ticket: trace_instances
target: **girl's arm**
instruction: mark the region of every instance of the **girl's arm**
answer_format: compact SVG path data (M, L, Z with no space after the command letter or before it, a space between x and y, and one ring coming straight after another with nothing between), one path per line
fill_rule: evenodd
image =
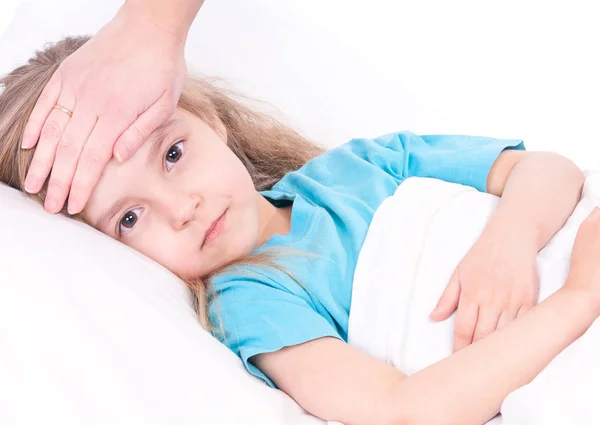
M487 192L501 197L498 208L491 218L484 232L495 233L500 235L515 234L522 240L532 241L538 252L564 224L580 199L582 186L585 179L583 173L573 162L558 154L546 152L531 152L507 150L500 154L490 169L487 180Z
M436 308L430 316L434 321L445 320L456 310L454 341L454 350L457 351L487 335L530 310L538 301L537 253L562 226L570 215L580 198L584 175L570 160L554 153L505 150L496 158L487 175L486 186L487 192L501 197L498 207L490 218L483 232L456 268Z
M346 425L397 425L414 424L433 425L440 424L481 425L495 415L508 394L531 381L552 359L587 330L598 314L598 307L585 292L563 288L537 306L524 316L512 322L502 329L443 360L408 377L390 366L337 339L324 338L257 356L251 360L279 386L309 412L326 420L338 421Z
M324 338L256 356L251 361L271 378L279 388L286 392L308 411L322 418L341 422L347 425L376 424L444 424L479 425L494 416L509 393L531 381L554 357L585 332L598 315L598 302L585 291L570 289L590 279L590 273L571 276L572 282L544 301L528 313L495 332L447 358L408 377L393 368L336 339ZM563 157L554 154L505 151L498 157L488 175L487 186L488 192L502 197L501 204L486 231L504 225L504 231L521 230L523 238L532 237L540 249L565 221L579 199L583 176L580 170ZM600 235L600 222L595 224L596 233Z

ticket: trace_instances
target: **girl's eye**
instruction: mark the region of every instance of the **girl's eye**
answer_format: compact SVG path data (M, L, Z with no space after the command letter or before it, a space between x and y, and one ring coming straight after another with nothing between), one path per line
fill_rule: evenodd
M136 224L139 218L141 211L141 207L136 209L127 211L122 217L119 222L118 227L118 234L121 235L128 232L132 230Z
M175 163L179 161L183 154L183 141L180 141L170 146L166 153L165 157L165 161L167 172L173 167Z

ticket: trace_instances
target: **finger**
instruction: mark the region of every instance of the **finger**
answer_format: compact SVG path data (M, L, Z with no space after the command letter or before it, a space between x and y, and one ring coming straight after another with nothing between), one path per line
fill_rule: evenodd
M165 101L162 97L140 115L121 135L117 140L114 146L113 152L116 159L120 162L122 162L130 158L149 137L152 132L172 115L174 108L165 106Z
M517 317L518 307L514 308L511 308L502 312L498 321L496 328L498 330L502 328L507 324L514 320Z
M76 108L71 119L67 125L58 144L50 178L45 203L49 207L52 205L58 205L61 210L68 195L80 155L87 140L96 122L96 115L81 108Z
M517 313L516 318L519 318L524 316L531 308L527 306L524 305L520 307Z
M450 279L450 281L439 300L437 305L430 315L430 318L435 321L446 320L457 308L461 292L460 281L458 277L458 273L456 269Z
M24 131L21 147L24 149L32 148L36 145L43 127L47 119L53 110L54 105L58 102L62 84L62 77L60 71L56 70L46 85L39 96L27 122Z
M71 187L68 205L68 213L73 214L81 212L88 200L94 187L98 181L107 163L112 157L112 149L115 141L126 126L126 122L112 119L107 116L101 116L97 121L87 141L84 146L76 168Z
M587 218L587 220L600 220L600 208L599 206L595 206L590 213Z
M493 332L497 327L498 322L501 314L501 311L488 308L480 306L479 311L477 322L474 333L472 342L475 342L483 338Z
M29 168L25 182L25 190L30 193L36 193L40 191L53 165L57 146L64 130L70 119L69 115L62 111L53 108L41 131L41 136L33 157L32 162ZM55 211L58 206L54 206L46 209L49 211ZM68 105L72 107L74 101Z
M453 351L455 352L469 345L472 341L476 323L477 323L479 311L479 307L477 304L473 303L466 304L463 300L464 297L461 297L457 311L456 317L454 339L454 347Z

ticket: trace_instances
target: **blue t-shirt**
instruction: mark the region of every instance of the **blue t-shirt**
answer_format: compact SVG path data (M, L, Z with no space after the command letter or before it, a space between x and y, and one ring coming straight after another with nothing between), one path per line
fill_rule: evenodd
M525 149L521 141L468 136L419 136L405 131L386 135L373 139L354 139L313 159L298 170L287 174L270 190L261 193L277 207L292 202L291 229L287 235L274 235L256 251L276 247L284 247L284 252L291 250L300 254L284 255L275 259L287 272L268 267L245 267L216 276L213 281L216 298L209 303L209 314L214 325L223 330L213 334L240 357L248 371L274 387L274 383L248 360L253 356L327 336L335 337L347 341L353 277L359 254L374 214L384 199L392 195L404 179L413 176L429 177L471 186L485 193L488 173L494 161L504 149Z

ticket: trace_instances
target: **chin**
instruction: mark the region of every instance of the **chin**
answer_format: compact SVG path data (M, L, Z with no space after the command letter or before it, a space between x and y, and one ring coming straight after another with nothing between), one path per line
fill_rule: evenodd
M226 266L241 260L250 255L255 248L257 243L257 238L253 235L249 235L241 240L240 239L232 241L227 239L226 243L227 249L223 249L223 245L221 245L229 235L224 234L224 240L220 241L216 240L211 250L204 255L206 256L198 261L202 263L202 267L198 267L198 263L194 262L186 265L180 264L169 269L183 280L194 280L203 278Z

